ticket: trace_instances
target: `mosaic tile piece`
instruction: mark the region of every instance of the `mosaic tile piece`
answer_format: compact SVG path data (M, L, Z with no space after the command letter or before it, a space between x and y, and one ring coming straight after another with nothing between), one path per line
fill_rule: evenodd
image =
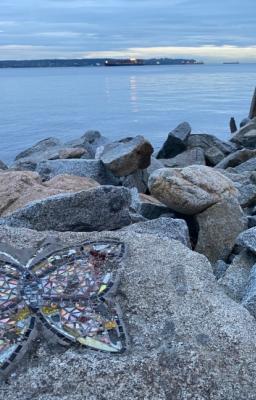
M3 257L0 261L0 371L4 374L13 366L14 362L21 359L28 349L30 341L37 337L37 325L39 321L43 327L43 332L63 344L77 344L98 350L114 353L119 353L124 351L126 347L126 338L120 308L114 301L113 296L119 281L119 267L125 251L124 244L114 240L107 240L98 242L88 242L72 247L59 249L51 254L42 255L34 264L30 259L26 266L20 265L17 260L0 251Z

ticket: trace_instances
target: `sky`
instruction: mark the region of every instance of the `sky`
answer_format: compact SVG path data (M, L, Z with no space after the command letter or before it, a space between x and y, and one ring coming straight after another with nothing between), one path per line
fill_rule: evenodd
M256 0L73 0L0 0L0 60L19 59L125 57L149 58L154 57L193 58L206 62L233 61L256 62Z

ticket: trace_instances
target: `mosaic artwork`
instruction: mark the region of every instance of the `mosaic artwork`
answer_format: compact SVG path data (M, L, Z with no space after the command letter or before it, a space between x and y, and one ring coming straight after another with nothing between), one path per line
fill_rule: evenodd
M119 306L112 300L119 280L119 266L124 254L124 244L114 240L99 242L88 242L69 248L59 250L46 256L38 255L32 259L24 266L16 259L10 255L0 251L0 371L4 376L27 351L32 340L42 334L63 344L69 344L74 343L94 349L114 353L119 353L125 351L126 339Z

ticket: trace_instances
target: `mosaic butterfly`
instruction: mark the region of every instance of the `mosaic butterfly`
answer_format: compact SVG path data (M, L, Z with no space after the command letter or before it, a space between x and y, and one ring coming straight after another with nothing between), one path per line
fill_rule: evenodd
M97 242L87 242L72 247L39 253L24 266L16 258L0 250L0 372L5 376L27 351L32 340L36 338L41 331L62 344L76 343L97 350L115 353L124 352L126 345L126 338L119 306L112 300L119 280L119 266L123 258L125 247L123 243L115 240L106 240Z

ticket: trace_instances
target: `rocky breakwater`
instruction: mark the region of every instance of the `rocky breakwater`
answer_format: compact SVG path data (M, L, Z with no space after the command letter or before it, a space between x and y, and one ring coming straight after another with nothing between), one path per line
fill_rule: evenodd
M59 289L64 285L60 314L56 315L56 305L42 310L52 321L52 329L72 337L65 350L49 338L37 333L38 346L31 346L26 358L17 357L16 374L6 374L1 360L7 357L8 370L16 356L10 356L3 344L8 344L10 331L5 329L2 302L9 292L0 283L0 369L3 379L0 388L6 400L27 398L62 399L67 398L82 399L123 398L130 399L225 399L246 400L255 398L256 346L256 151L255 119L250 119L227 143L209 134L193 134L189 123L183 123L171 132L155 159L152 145L142 136L130 137L111 143L98 132L90 131L81 137L67 143L51 138L38 143L18 156L11 167L0 164L0 255L6 263L9 254L23 265L36 266L43 254L48 254L47 259L53 269L53 250L58 248L58 270L62 271L64 279L53 273L52 278ZM105 320L102 303L94 309L96 319L87 311L72 329L65 321L65 298L83 287L79 270L64 262L65 257L73 257L77 243L85 243L79 250L95 246L83 258L84 268L98 268L111 257L116 258L113 249L118 241L125 248L115 261L120 264L119 285L112 294L121 308L122 332L123 353L115 356L110 353L96 352L92 348L107 348L113 337L117 322ZM25 285L26 291L21 292L30 307L36 298L27 294L29 286L23 277L19 287ZM0 260L0 271L2 282L7 281L6 272ZM89 348L74 345L79 335L79 343L90 343ZM107 281L114 265L113 261L108 264ZM104 328L97 325L103 314ZM86 290L92 290L92 286L85 282ZM28 261L34 254L37 261ZM94 264L90 262L90 256L95 258ZM81 330L77 337L77 325Z

